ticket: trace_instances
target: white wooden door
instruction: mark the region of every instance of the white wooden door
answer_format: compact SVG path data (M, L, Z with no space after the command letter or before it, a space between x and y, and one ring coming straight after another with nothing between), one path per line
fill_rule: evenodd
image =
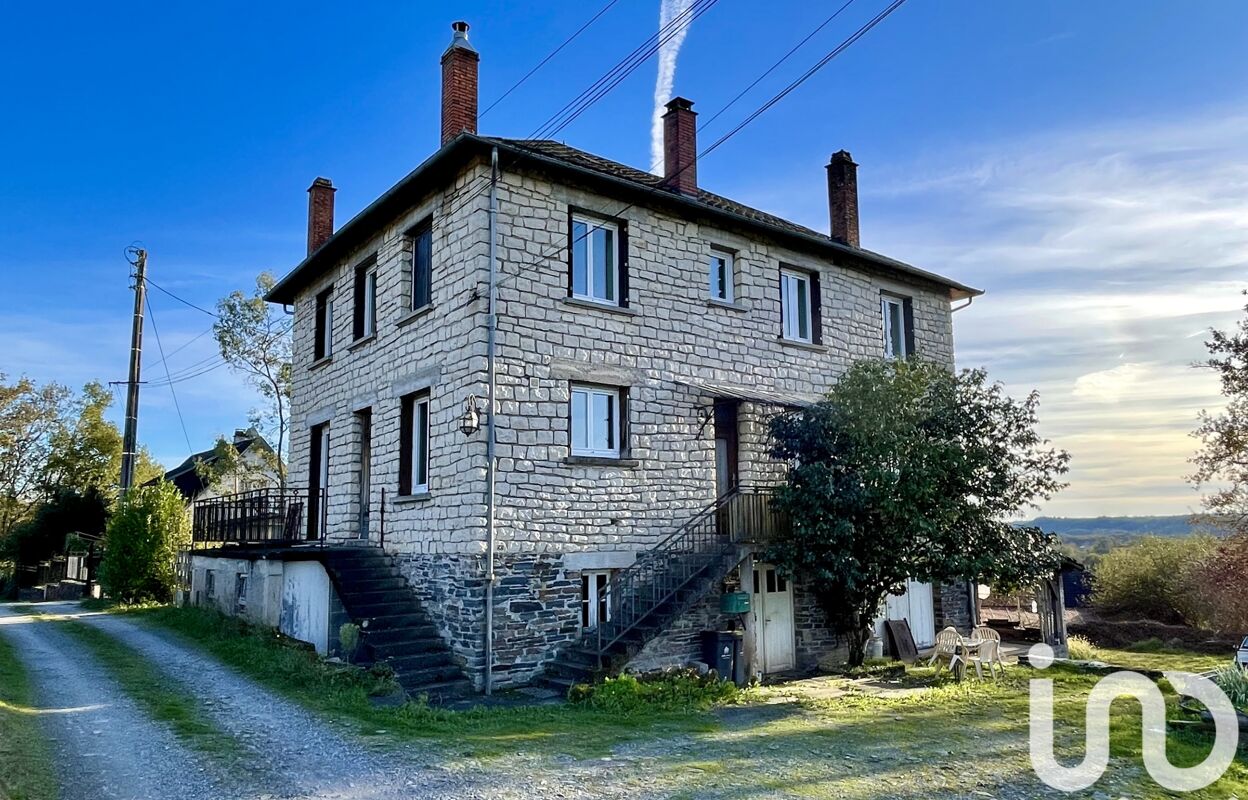
M903 619L908 622L917 647L922 648L933 646L935 642L935 627L933 597L933 592L931 584L911 580L907 582L906 591L899 595L890 595L886 598L884 619L899 620Z
M765 673L779 672L794 669L795 663L793 601L791 584L773 566L761 564L754 569L752 604L759 655Z

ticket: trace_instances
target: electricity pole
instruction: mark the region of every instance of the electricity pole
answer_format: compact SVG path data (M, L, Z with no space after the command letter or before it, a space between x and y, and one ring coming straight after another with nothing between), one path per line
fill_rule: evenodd
M124 429L120 485L123 495L132 487L137 456L137 426L145 294L145 283L147 252L140 248L132 248L127 252L135 258L130 263L135 267L134 278L134 306Z

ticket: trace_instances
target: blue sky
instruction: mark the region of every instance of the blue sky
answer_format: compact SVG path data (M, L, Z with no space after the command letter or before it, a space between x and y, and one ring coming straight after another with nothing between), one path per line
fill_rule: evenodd
M911 0L883 24L698 167L702 186L823 230L827 224L823 165L835 149L850 149L859 163L863 245L986 288L990 293L954 318L961 365L985 365L1015 393L1040 389L1044 431L1074 454L1072 487L1044 510L1054 514L1184 513L1199 501L1183 481L1197 411L1218 406L1216 384L1189 364L1202 357L1202 331L1236 320L1248 257L1248 112L1243 108L1248 5L1232 2L1001 2L997 0ZM8 9L0 40L3 176L0 180L0 371L75 384L125 378L130 299L122 250L135 239L149 248L154 281L205 307L265 269L282 273L299 260L304 248L307 184L319 174L335 180L339 221L349 217L432 152L437 143L438 63L453 19L466 18L480 53L483 109L603 4L543 2L184 4L24 4ZM831 12L831 3L721 1L693 25L680 56L674 86L707 118ZM480 122L483 133L525 136L658 27L659 3L620 0L593 27ZM645 168L656 66L652 61L560 135L570 144ZM224 368L176 385L193 446L243 423L254 401ZM702 136L710 142L881 8L884 0L860 0ZM144 392L141 439L168 465L188 451L166 388ZM166 351L187 344L212 321L156 292L152 301ZM174 372L211 362L214 346L206 335L169 358ZM146 379L161 377L154 337L149 337Z

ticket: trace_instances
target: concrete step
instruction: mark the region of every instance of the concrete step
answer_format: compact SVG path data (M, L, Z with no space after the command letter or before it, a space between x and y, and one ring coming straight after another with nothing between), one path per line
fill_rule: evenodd
M446 649L423 652L396 656L386 659L387 663L400 675L407 671L419 670L452 665L451 655Z
M452 664L414 669L396 670L396 676L400 684L410 692L414 689L444 682L464 679L458 667Z
M367 630L371 632L427 625L432 624L427 614L423 610L416 612L410 612L368 617Z
M400 628L377 628L370 625L367 631L368 642L375 647L399 645L405 643L429 639L440 641L437 628L431 624L423 624Z

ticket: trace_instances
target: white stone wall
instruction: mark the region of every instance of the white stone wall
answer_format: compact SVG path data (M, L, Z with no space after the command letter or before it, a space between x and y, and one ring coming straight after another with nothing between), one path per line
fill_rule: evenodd
M953 365L950 306L945 291L832 263L766 240L637 206L619 213L624 202L550 182L537 175L506 174L501 188L498 399L498 543L501 552L627 551L650 546L714 498L714 446L709 397L674 381L697 378L808 398L826 392L852 360L883 355L880 291L912 296L918 354ZM480 553L484 545L485 434L466 438L457 428L466 395L485 396L485 299L488 264L487 198L483 195L457 211L466 190L481 189L486 166L477 163L461 174L453 190L433 194L300 295L296 308L291 482L307 482L309 426L328 420L331 426L329 528L332 539L356 535L359 438L352 412L372 407L372 494L374 531L382 485L388 492L385 526L388 547L401 553ZM630 305L626 312L585 308L567 303L568 206L625 218L629 241ZM574 379L629 387L629 460L606 467L569 463L568 383ZM430 499L398 503L399 396L427 386L432 400ZM778 272L782 263L821 273L823 347L803 346L780 341ZM433 214L433 311L402 325L407 295L401 250L403 231ZM353 269L374 251L379 265L378 336L351 349ZM779 475L766 460L766 416L774 410L747 404L741 410L740 474L744 483L774 480ZM735 308L707 303L706 257L712 244L736 251ZM332 283L335 297L335 347L332 361L311 368L316 293Z
M330 438L327 529L331 539L353 538L358 532L360 434L357 410L372 409L371 524L376 537L383 486L386 491L385 529L388 547L405 552L481 552L485 513L482 487L486 454L480 437L470 443L457 428L467 394L485 395L485 286L488 275L486 198L467 199L481 189L484 168L476 164L462 173L451 190L431 194L301 294L295 305L291 459L291 485L308 484L310 428L328 421ZM430 498L406 503L397 498L400 409L400 397L427 388L431 396ZM410 281L403 234L432 215L433 219L432 306L418 316L409 313ZM377 334L374 338L352 343L354 268L375 253L378 267ZM333 357L313 365L316 294L333 285Z

